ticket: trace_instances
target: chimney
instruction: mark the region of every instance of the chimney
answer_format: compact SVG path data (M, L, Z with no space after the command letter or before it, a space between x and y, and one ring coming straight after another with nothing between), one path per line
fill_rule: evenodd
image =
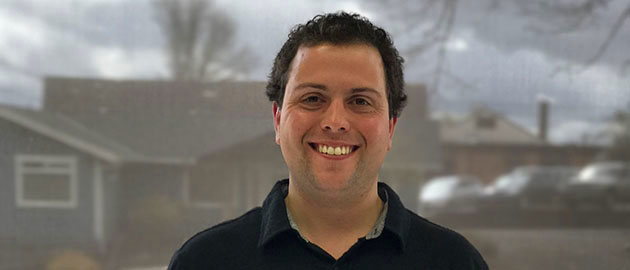
M549 112L549 105L551 101L551 98L539 94L538 98L538 136L541 142L547 143L548 130Z

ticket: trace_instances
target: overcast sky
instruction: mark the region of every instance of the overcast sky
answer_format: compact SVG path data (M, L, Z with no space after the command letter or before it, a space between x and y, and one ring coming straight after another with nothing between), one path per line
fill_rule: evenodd
M626 21L606 52L596 64L580 72L553 72L566 65L578 66L586 62L604 40L615 20L629 4L630 0L614 0L605 8L599 10L576 31L561 33L541 32L534 29L553 30L563 22L541 11L526 16L509 1L497 1L499 7L489 5L495 1L482 1L461 1L449 45L446 64L450 75L442 78L440 87L431 98L432 110L465 113L475 106L484 105L505 114L532 131L536 130L536 100L542 96L552 99L551 138L554 142L575 142L587 134L594 136L602 130L613 111L630 107L630 73L622 73L622 62L630 58L630 21ZM167 66L163 48L165 43L154 19L154 14L149 0L92 0L73 1L3 0L0 10L0 102L37 107L41 100L42 77L50 75L118 79L144 79L167 78ZM406 58L406 78L408 82L430 84L435 63L435 53L412 55L404 53L421 39L420 32L434 17L419 18L399 15L414 10L412 6L392 7L374 1L238 1L216 0L216 7L229 15L237 27L234 47L246 47L253 52L255 66L245 79L265 80L273 59L292 27L307 20L318 13L343 10L361 13L391 32L395 42ZM411 32L405 25L419 26Z

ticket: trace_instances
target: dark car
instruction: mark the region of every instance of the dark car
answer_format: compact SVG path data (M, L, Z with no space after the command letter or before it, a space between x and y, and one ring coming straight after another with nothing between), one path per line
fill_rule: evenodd
M568 180L577 172L577 168L561 166L527 166L523 167L519 167L507 174L501 176L490 186L485 189L483 193L482 204L485 210L497 211L534 210L561 210L565 208L562 190Z
M630 163L626 162L610 161L593 163L586 166L573 178L566 184L563 188L567 202L573 209L579 210L592 209L615 210L630 210Z
M482 192L483 186L480 180L474 176L458 175L452 175L433 178L423 185L419 193L419 200L418 211L421 215L428 216L432 216L444 214L465 213L472 213L477 211L476 203Z

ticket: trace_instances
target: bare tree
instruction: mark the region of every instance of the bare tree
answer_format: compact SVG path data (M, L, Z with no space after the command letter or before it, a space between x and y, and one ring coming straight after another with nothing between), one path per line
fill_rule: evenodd
M400 1L386 0L383 1L375 0L372 3L378 6L378 10L388 11L392 14L384 14L388 17L397 20L403 20L403 27L400 32L412 34L419 34L420 38L415 40L413 45L401 53L408 55L416 55L427 54L435 52L437 57L437 61L433 69L433 80L428 87L429 92L437 91L442 77L445 75L459 78L446 69L446 63L448 55L447 45L450 39L457 17L457 12L458 0L426 0L418 1L410 0L399 2ZM437 14L437 17L431 23L424 23L423 19L427 18L431 14ZM381 8L386 7L396 6L402 8L398 9Z
M248 48L242 47L237 50L233 50L233 39L235 31L233 23L227 15L214 7L212 0L154 0L157 21L167 41L167 50L169 58L169 66L172 78L178 80L211 81L226 79L232 79L248 73L256 60Z
M402 53L413 56L430 54L434 53L436 57L433 73L433 80L428 89L432 92L437 92L442 78L446 77L466 88L476 88L475 86L467 82L449 69L447 64L448 54L447 46L457 22L459 0L408 0L404 1L382 0L374 0L370 3L376 5L379 11L390 11L388 18L402 23L403 27L400 32L412 35L417 33L421 35L410 48ZM515 4L523 16L530 18L536 25L529 29L536 33L565 33L573 31L579 31L585 27L586 23L592 19L596 12L609 7L610 0L590 0L574 1L552 0L541 0L525 1L515 0L510 2ZM630 1L627 6L616 19L614 23L609 29L606 37L598 48L582 64L582 71L596 64L607 51L614 40L630 17ZM488 12L494 12L504 7L507 3L496 0L487 0L480 3L487 7ZM624 59L620 71L625 72L630 71L630 58ZM433 19L430 23L427 18Z
M538 22L537 25L533 25L530 29L536 32L546 34L559 34L578 31L585 27L588 22L594 19L596 12L609 8L611 0L585 0L576 2L572 1L550 0L539 0L535 1L515 1L520 7L524 15L534 18L533 22ZM630 19L630 0L622 10L620 14L615 18L604 39L591 55L586 58L583 64L579 67L578 71L586 70L598 62L608 50L623 27ZM630 56L626 59L623 59L620 69L621 73L627 73L630 66ZM557 71L569 71L576 69L572 66L566 66L561 68Z

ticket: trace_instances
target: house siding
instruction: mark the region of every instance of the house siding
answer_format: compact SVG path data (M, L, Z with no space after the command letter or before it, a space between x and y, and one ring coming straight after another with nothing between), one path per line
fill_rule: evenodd
M159 208L179 207L181 200L181 185L187 168L180 166L158 165L152 164L126 164L120 171L118 175L121 187L121 191L118 198L119 225L121 230L127 229L138 225L133 222L139 222L143 224L152 223L148 220L141 220L144 214L151 215L150 211L155 211L158 216L161 212L167 214L167 209L162 210ZM146 218L160 218L162 217L148 216ZM166 215L164 218L169 219Z
M11 246L56 247L81 247L93 244L93 202L92 198L93 170L94 159L70 147L11 122L0 118L0 172L0 239ZM78 196L76 208L52 208L20 207L16 206L15 181L15 158L18 154L41 155L59 155L76 157L77 163Z
M273 131L252 140L241 143L200 158L197 165L193 169L191 177L196 178L208 179L208 181L230 181L233 185L227 185L231 190L225 190L225 192L231 192L235 195L227 203L229 204L221 216L217 218L214 223L239 216L256 206L260 206L275 182L281 179L288 178L288 170L282 158L279 146L275 142L275 135ZM218 185L225 189L226 185ZM199 226L198 230L204 228Z
M117 217L110 250L114 253L109 254L110 268L115 268L126 265L132 265L143 260L143 254L152 254L157 260L153 264L167 264L174 247L180 246L183 241L191 236L192 227L198 227L198 223L209 224L208 219L212 219L212 213L195 211L192 215L183 204L182 187L188 168L183 166L136 163L126 163L115 172L120 191L117 195L116 203L107 207L116 207Z

